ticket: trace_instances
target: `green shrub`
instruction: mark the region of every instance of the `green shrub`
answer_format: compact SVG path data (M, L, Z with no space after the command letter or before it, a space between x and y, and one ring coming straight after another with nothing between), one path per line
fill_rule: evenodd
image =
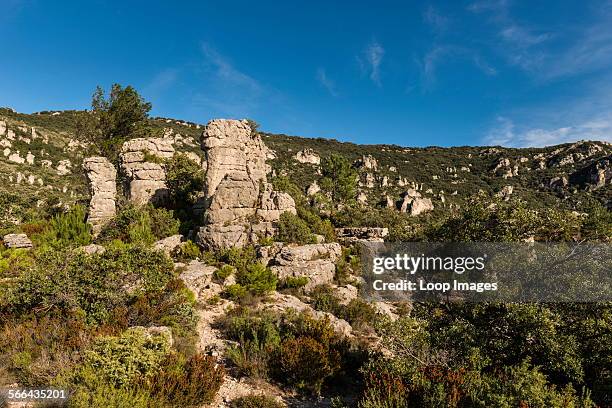
M318 285L308 294L311 298L311 303L314 309L319 311L328 312L333 314L337 313L340 308L339 300L335 294L335 292L331 286L326 284Z
M73 391L68 401L67 408L92 408L101 407L124 408L164 408L164 405L159 401L154 401L146 390L136 387L117 387L106 379L99 376L97 372L91 368L83 369L80 375L81 382L77 387L72 386Z
M230 299L238 302L245 298L248 292L246 288L243 286L239 284L234 284L227 286L224 291L225 296L226 296Z
M292 276L288 276L282 281L280 286L284 288L295 289L301 288L308 284L309 280L310 279L306 276L300 276L296 277Z
M340 368L340 356L338 352L334 350L330 350L323 342L308 336L301 336L294 339L290 338L282 342L279 353L279 372L285 382L292 385L301 390L306 390L319 394L322 386L325 380L337 372Z
M275 349L272 345L268 345L264 342L260 342L255 332L254 339L248 339L241 337L239 344L229 346L226 352L226 356L238 370L239 374L257 378L262 378L264 379L268 377L268 367L271 356L271 352Z
M315 239L307 223L296 215L289 212L284 212L280 217L278 224L278 233L277 240L284 242L292 243L305 244L314 243Z
M121 248L108 248L104 253L88 255L79 251L66 250L62 251L44 251L36 255L35 266L23 273L8 290L6 294L7 304L3 308L5 312L15 315L26 314L35 311L68 315L81 312L91 324L105 322L111 317L112 311L144 293L163 290L174 277L173 264L162 252L131 246Z
M182 261L198 259L202 256L199 246L192 241L188 240L177 248L175 253L172 255L177 259Z
M221 281L225 281L228 277L234 273L235 273L235 268L230 265L223 265L223 266L215 271L213 275L215 279L217 279Z
M237 274L237 282L244 287L251 293L257 296L265 295L267 293L276 289L277 279L276 275L271 270L258 262L245 267L247 268L244 270L239 270Z
M204 183L204 172L201 166L184 154L176 154L167 162L165 167L166 177L166 184L169 190L171 203L174 208L191 207L195 202Z
M85 364L95 370L99 376L106 379L115 386L125 385L139 378L143 378L154 373L159 369L170 350L169 338L161 334L148 334L144 328L131 328L119 336L101 337L95 340L92 347L85 352Z
M92 238L90 225L86 223L86 213L84 207L76 204L69 212L57 214L51 219L49 227L39 238L42 242L56 248L71 246L81 246L91 243Z
M263 395L249 395L240 397L231 401L230 407L233 408L284 408L287 406L285 404L278 401L274 398L269 396Z
M25 249L5 249L0 246L0 278L16 277L32 265L32 259L29 255L29 251Z
M140 206L127 205L119 211L117 215L103 228L98 239L101 241L110 241L117 239L127 243L133 243L150 244L159 239L169 236L178 234L180 222L173 218L173 212L162 208L155 208L150 205Z
M338 317L342 318L348 321L355 330L361 328L365 325L371 325L374 321L377 315L376 309L366 301L357 298L351 300L342 310Z
M153 397L165 401L169 406L192 407L198 407L212 401L223 383L225 371L222 365L218 364L215 358L197 353L186 361L176 354L170 354L162 364L160 370L140 383L144 389L148 390Z

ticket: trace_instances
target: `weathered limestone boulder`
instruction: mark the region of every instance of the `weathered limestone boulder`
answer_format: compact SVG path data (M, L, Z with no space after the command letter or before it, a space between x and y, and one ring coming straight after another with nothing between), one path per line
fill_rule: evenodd
M138 138L127 141L123 144L120 158L122 171L127 177L128 185L126 189L128 193L128 199L137 204L144 204L150 202L160 203L167 198L168 191L166 186L165 177L165 171L163 160L171 158L175 151L172 145L172 139L162 138Z
M597 189L606 185L612 183L612 157L607 157L595 163L589 171L589 182L593 184L593 189Z
M163 252L167 255L170 256L173 251L179 247L180 247L184 239L183 235L177 234L161 239L157 241L153 244L154 249L159 250Z
M6 131L7 126L5 121L0 121L0 136L4 135Z
M568 186L569 182L567 177L565 176L560 176L552 178L549 182L549 188L560 189Z
M77 250L79 250L89 255L96 254L101 254L103 253L107 250L104 246L96 244L91 244L84 246L77 248Z
M349 284L344 286L335 287L334 289L336 297L339 299L339 304L346 305L351 302L351 300L358 298L358 288L354 286Z
M259 303L257 307L259 309L282 313L290 309L308 314L309 314L316 319L327 319L336 334L348 337L352 336L352 328L346 320L338 318L329 312L316 311L312 307L296 297L288 294L282 294L274 291L269 297L268 302L264 303Z
M362 157L355 162L355 166L359 168L367 169L375 171L377 170L378 166L377 160L372 156L370 155L363 155Z
M335 228L336 235L339 241L349 244L359 241L382 242L389 232L388 228L368 227L349 227L345 228Z
M194 293L196 300L204 301L211 297L220 293L224 288L220 285L213 282L213 275L217 268L213 266L209 266L202 262L194 260L185 265L179 277L185 283L186 287Z
M308 196L313 196L317 194L317 193L321 191L321 189L316 180L308 187L306 192Z
M21 164L25 163L25 158L21 157L19 151L16 151L15 153L9 154L8 159L11 162L18 163L16 164Z
M72 164L70 160L66 159L58 162L58 164L56 168L57 174L61 176L66 175L71 173L72 169Z
M91 198L89 205L88 222L92 224L94 233L98 233L104 224L115 215L116 209L116 178L117 172L114 166L109 160L104 157L88 157L83 162L83 168L89 183L89 187Z
M405 195L402 202L400 209L401 212L408 212L409 210L411 216L416 216L434 209L433 203L430 198L422 198L420 193L413 190L408 190Z
M1 238L7 248L16 249L22 248L25 249L29 249L33 247L32 241L28 238L26 234L8 234Z
M302 163L306 163L310 164L319 165L321 161L320 157L313 149L307 148L296 153L294 157L298 162Z
M197 234L199 243L206 248L214 249L243 246L248 243L257 241L259 236L270 236L274 234L274 225L284 211L296 213L294 200L287 194L274 191L267 181L266 174L268 170L266 159L268 150L258 134L254 133L247 120L212 120L207 125L203 133L202 146L206 156L206 176L204 188L204 208L206 212L204 223Z
M496 192L496 196L501 198L505 201L508 201L513 192L513 186L511 185L505 185L497 194Z
M264 222L274 222L279 220L281 214L285 212L289 212L293 214L296 214L295 202L289 194L282 192L272 191L272 184L266 184L261 196L260 203L260 208L257 208L256 213Z
M325 244L312 244L300 246L287 246L283 247L275 258L270 263L271 269L281 280L290 276L295 277L306 276L309 280L305 287L307 291L320 284L332 282L335 274L335 264L341 254L341 246L337 243L327 243Z
M367 194L363 193L365 192L361 192L357 195L356 200L357 202L362 204L366 204L368 199Z

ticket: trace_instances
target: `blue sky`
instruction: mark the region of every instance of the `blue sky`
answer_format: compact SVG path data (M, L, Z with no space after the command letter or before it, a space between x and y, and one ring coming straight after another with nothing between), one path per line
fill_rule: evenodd
M488 0L433 2L399 1L293 1L86 1L0 0L0 104L23 112L87 108L95 85L108 86L115 82L134 85L154 105L153 114L204 123L213 117L253 118L265 131L315 137L330 137L360 143L392 143L409 146L502 144L508 146L540 146L581 139L612 140L612 1L532 1Z

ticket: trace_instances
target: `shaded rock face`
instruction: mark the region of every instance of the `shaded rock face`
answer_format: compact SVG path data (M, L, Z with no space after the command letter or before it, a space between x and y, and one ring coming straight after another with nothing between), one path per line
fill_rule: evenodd
M32 241L28 238L26 234L7 234L2 238L4 245L8 248L15 249L22 248L29 249L33 247Z
M324 244L314 244L299 246L284 246L276 256L269 263L271 269L281 280L290 276L295 277L306 276L309 280L304 289L309 290L320 284L328 283L332 282L335 274L335 263L341 255L341 246L337 243L328 243Z
M408 212L409 210L411 216L416 216L434 209L433 203L430 198L422 198L420 193L414 190L408 190L403 199L400 209L401 212Z
M266 162L268 150L258 134L254 133L246 120L213 120L207 124L203 134L202 147L206 156L206 175L204 189L204 207L206 211L203 226L198 233L198 242L206 248L214 249L243 246L248 243L257 241L259 236L271 236L274 232L274 224L285 210L296 214L294 201L288 194L274 191L271 185L267 183L266 174L269 168Z
M172 139L164 138L137 138L128 141L123 144L120 158L122 171L126 175L128 184L126 189L129 200L137 204L144 204L150 202L157 203L162 202L167 197L168 193L165 181L165 169L162 161L172 157L175 151L172 145Z
M385 237L389 234L388 228L370 227L351 227L347 228L335 228L336 235L340 241L348 244L360 241L383 242Z
M117 173L113 164L104 157L90 157L83 160L83 166L88 180L91 197L89 206L88 221L93 227L94 233L98 233L104 224L115 215L116 207L116 177Z

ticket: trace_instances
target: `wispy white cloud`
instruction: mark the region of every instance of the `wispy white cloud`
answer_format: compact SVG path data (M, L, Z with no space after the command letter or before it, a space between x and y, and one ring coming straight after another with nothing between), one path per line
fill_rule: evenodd
M333 96L337 98L338 94L335 83L327 74L324 68L318 67L316 74L316 80Z
M472 49L451 45L440 45L432 48L426 53L422 60L421 65L425 86L430 87L436 82L437 78L436 74L439 66L455 59L462 59L471 63L487 76L492 76L497 74L497 70L489 64L482 56Z
M175 68L168 68L159 72L152 78L150 82L146 84L143 88L143 93L147 95L152 95L154 96L166 90L176 83L179 75L179 70Z
M423 19L427 24L431 26L434 31L441 33L447 30L449 23L449 18L439 13L437 9L430 5L425 10L423 14Z
M201 75L197 80L198 86L192 96L192 102L194 106L211 110L217 115L222 115L230 117L255 117L264 103L273 103L280 97L280 93L262 83L237 67L229 58L222 54L209 43L205 43L200 47L204 58Z
M361 57L356 57L362 69L377 86L381 86L380 70L382 61L385 54L385 49L376 41L374 40L368 44L363 53L364 62Z
M471 4L467 9L473 12L485 14L496 31L495 39L490 41L491 46L511 64L523 70L539 80L548 81L578 75L612 67L612 1L607 1L590 7L591 18L573 26L566 26L561 31L541 26L530 26L524 23L518 23L512 15L510 2L503 0L486 0Z
M581 140L595 140L612 142L612 115L605 117L592 118L592 119L578 124L555 128L531 128L519 129L511 119L499 116L496 121L496 125L490 130L484 140L485 144L490 145L500 145L510 147L537 147L553 145Z
M229 85L242 87L252 92L261 92L262 88L261 84L255 79L239 70L232 65L227 58L218 53L210 44L204 43L202 46L202 50L206 60L213 68L214 73L218 78L220 80Z

